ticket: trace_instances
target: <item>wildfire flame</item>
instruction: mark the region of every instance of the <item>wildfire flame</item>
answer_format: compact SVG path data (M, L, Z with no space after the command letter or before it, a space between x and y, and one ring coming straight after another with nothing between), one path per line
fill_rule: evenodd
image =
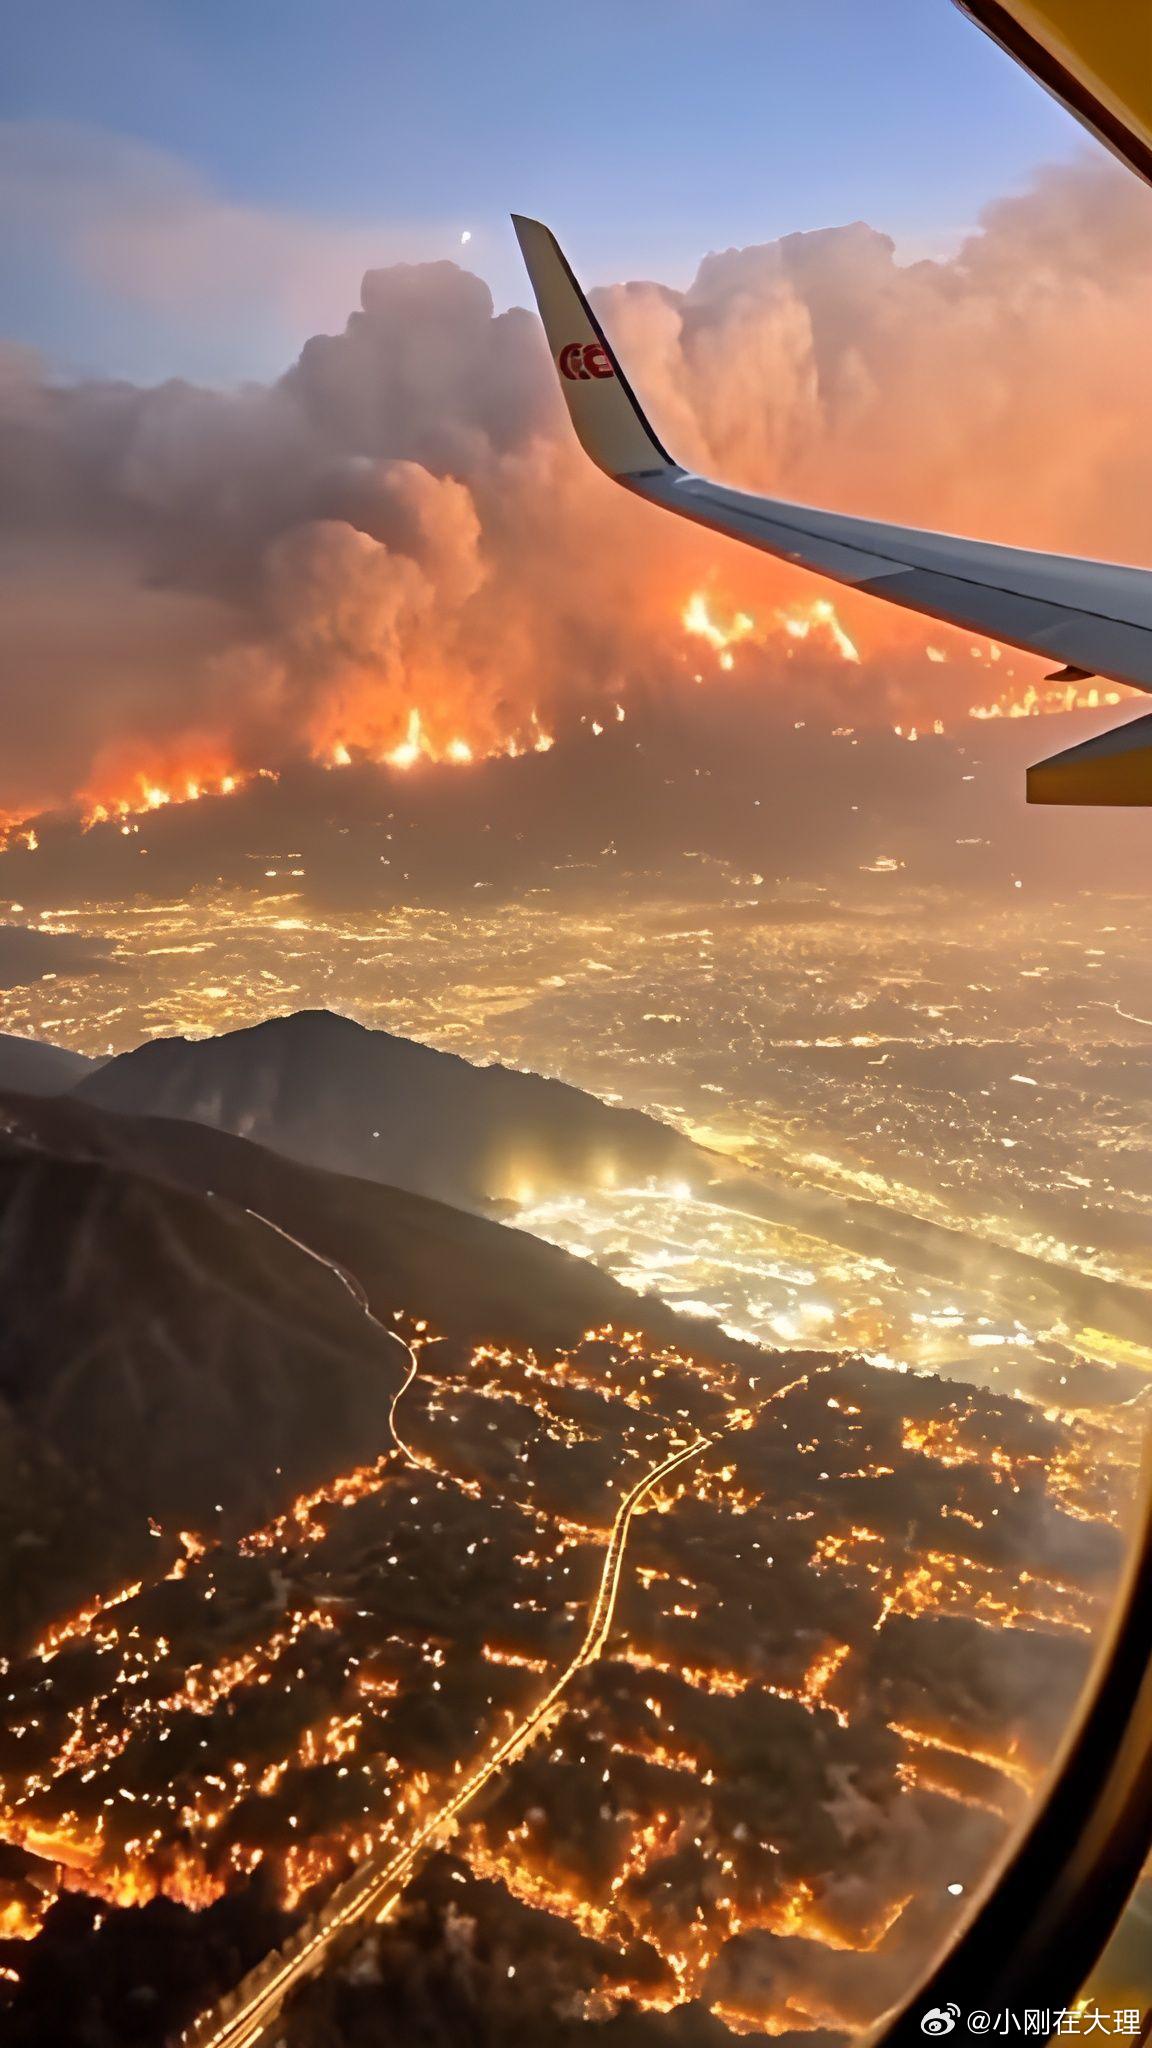
M742 610L735 611L725 624L713 614L706 592L697 589L689 598L681 614L681 622L686 633L704 640L715 651L720 669L730 673L735 663L734 649L745 641L762 647L767 644L773 628L780 630L791 641L805 641L813 634L825 636L844 662L855 665L860 663L859 651L841 624L831 601L826 596L776 609L772 614L769 629L758 628L753 616Z
M242 792L263 779L278 780L279 768L246 764L217 736L168 745L161 753L145 755L138 745L103 759L78 803L82 828L109 827L128 837L141 831L139 821L160 810ZM391 733L382 741L374 722L346 711L339 724L311 732L305 743L305 757L331 770L372 763L405 773L425 764L464 767L498 757L515 758L552 749L556 740L535 709L520 717L512 731L461 730L457 710L450 724L442 708L413 705L396 715ZM704 643L722 672L733 672L742 648L773 649L787 658L798 645L807 645L845 664L860 667L862 656L827 595L777 606L759 617L741 607L725 612L704 587L689 593L678 619L687 637ZM1120 705L1130 693L1125 687L1092 682L1007 688L998 698L967 710L972 719L1020 718ZM35 821L26 814L1 812L0 848L38 849ZM1001 649L992 643L968 650L981 663L998 663ZM950 658L943 648L930 643L922 650L929 663L941 664ZM584 715L579 722L599 738L610 721ZM918 727L897 727L900 737L918 738ZM623 707L615 706L616 721L624 717ZM944 730L938 717L930 729Z
M988 705L972 707L968 716L978 720L1040 716L1065 713L1077 710L1091 710L1120 704L1136 692L1117 686L1100 687L1094 682L1087 689L1072 681L1060 687L1040 690L1031 682L1018 698L1005 693Z
M113 826L126 837L139 832L139 820L157 811L210 798L229 797L252 787L259 780L278 781L281 770L269 767L250 768L222 758L218 750L209 754L190 751L188 758L112 765L95 786L81 797L80 825L86 831L98 826ZM440 742L434 737L418 707L407 714L402 737L384 751L366 750L350 739L327 740L311 748L310 759L330 769L349 768L359 760L406 771L423 762L461 767L489 759L548 752L556 742L553 734L545 730L534 710L520 732L486 742L456 732ZM0 813L0 849L19 846L35 852L39 842L25 815Z
M424 746L424 735L419 711L415 709L409 715L405 739L393 750L384 757L391 766L402 768L411 767L419 759Z
M789 637L798 640L806 640L814 628L823 628L831 639L842 659L847 663L859 665L860 659L858 650L839 622L832 602L825 598L813 600L807 607L792 607L776 614Z

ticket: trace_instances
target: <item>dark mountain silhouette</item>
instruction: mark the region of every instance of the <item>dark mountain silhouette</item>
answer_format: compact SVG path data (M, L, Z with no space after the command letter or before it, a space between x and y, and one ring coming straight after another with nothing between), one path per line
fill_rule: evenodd
M16 1634L156 1561L147 1517L154 1516L170 1531L249 1526L334 1470L376 1455L387 1440L387 1409L404 1355L380 1336L335 1277L244 1211L107 1164L23 1151L8 1138L0 1151L0 1556L4 1580L0 1611Z
M429 1317L448 1335L470 1341L489 1337L543 1348L574 1342L585 1329L608 1322L646 1331L656 1340L729 1355L753 1355L748 1348L723 1338L714 1324L685 1317L654 1296L640 1298L587 1261L570 1256L530 1234L407 1191L303 1165L254 1142L205 1126L164 1117L130 1116L101 1110L75 1094L46 1100L0 1094L0 1121L14 1144L75 1161L97 1161L254 1211L357 1278L377 1315L400 1307Z
M36 1040L0 1032L0 1089L39 1095L55 1095L73 1087L87 1075L96 1071L101 1063L79 1053Z
M612 1107L567 1084L494 1065L487 1068L327 1012L302 1012L212 1039L157 1039L106 1063L75 1090L82 1100L111 1110L194 1120L270 1145L294 1158L472 1208L565 1189L698 1170L702 1155L673 1130L637 1112Z
M691 1324L658 1301L642 1301L597 1270L525 1234L419 1196L303 1166L238 1137L184 1121L119 1116L71 1096L51 1098L0 1096L0 1556L4 1561L0 1608L17 1640L99 1586L135 1576L158 1557L147 1519L207 1531L247 1528L337 1471L374 1460L388 1444L387 1410L406 1358L375 1323L405 1309L459 1342L490 1340L543 1348L578 1341L584 1330L610 1322L706 1352L739 1351L710 1326Z

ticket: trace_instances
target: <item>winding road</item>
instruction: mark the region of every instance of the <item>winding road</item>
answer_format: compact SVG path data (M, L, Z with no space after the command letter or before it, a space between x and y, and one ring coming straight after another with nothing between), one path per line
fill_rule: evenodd
M479 1762L398 1850L374 1853L335 1891L316 1917L191 2025L181 2037L182 2048L249 2048L264 2037L290 1990L324 1966L332 1950L354 1930L387 1920L424 1855L440 1844L471 1803L500 1771L516 1761L543 1731L575 1675L598 1659L611 1632L631 1521L652 1491L712 1444L715 1438L701 1436L672 1450L620 1499L610 1531L597 1589L582 1643L546 1692L492 1752ZM395 1405L416 1374L417 1352L408 1345L410 1370L394 1399L390 1419L397 1444L411 1457L394 1430ZM375 1323L362 1292L345 1271L331 1266ZM325 1265L332 1264L303 1244L298 1247Z

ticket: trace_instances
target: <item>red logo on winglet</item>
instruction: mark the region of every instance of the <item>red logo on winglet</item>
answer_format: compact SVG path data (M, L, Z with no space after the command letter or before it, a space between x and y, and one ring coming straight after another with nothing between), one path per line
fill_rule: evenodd
M559 351L558 364L562 375L569 380L612 378L615 372L605 349L598 340L582 344L574 342L566 345Z

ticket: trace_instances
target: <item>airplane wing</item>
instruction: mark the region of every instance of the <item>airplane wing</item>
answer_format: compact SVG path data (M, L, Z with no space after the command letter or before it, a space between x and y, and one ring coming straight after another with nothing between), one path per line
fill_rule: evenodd
M1152 570L1019 549L878 522L738 491L685 470L658 441L591 307L551 231L540 222L512 216L573 425L586 453L609 477L655 505L872 595L1055 661L1060 680L1098 675L1152 692ZM1098 761L1088 784L1065 776L1060 787L1092 791L1039 800L1073 802L1152 802L1152 755L1144 755L1145 795L1132 795L1132 761L1127 758L1121 797L1100 794L1108 785L1107 767Z

